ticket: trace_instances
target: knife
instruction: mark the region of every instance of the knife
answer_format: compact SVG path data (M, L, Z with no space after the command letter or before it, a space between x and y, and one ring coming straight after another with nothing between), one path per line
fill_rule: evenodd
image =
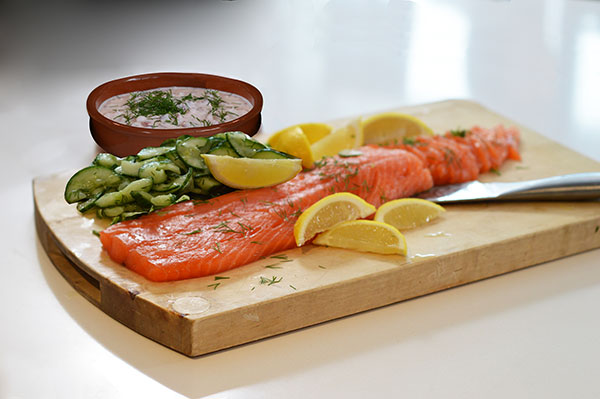
M600 172L590 172L564 175L532 180L516 182L494 182L484 183L477 181L435 187L416 196L417 197L440 203L521 200L525 201L532 200L583 200L600 199Z

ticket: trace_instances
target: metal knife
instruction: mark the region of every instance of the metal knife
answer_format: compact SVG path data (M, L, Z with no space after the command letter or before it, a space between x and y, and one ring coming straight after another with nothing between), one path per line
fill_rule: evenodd
M520 200L524 201L533 200L585 200L600 199L600 172L591 172L565 175L518 182L494 182L484 183L477 181L435 187L416 196L417 197L440 203Z

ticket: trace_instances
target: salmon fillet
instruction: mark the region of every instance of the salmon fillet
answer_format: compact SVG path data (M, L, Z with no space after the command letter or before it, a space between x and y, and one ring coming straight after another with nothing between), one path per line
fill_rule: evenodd
M140 218L115 224L100 232L101 242L113 260L124 265L152 281L170 281L216 274L254 261L277 252L295 247L293 228L295 222L302 211L320 199L332 193L345 191L355 193L376 206L390 199L404 197L429 189L433 184L430 173L417 157L401 149L390 149L374 147L363 147L361 156L348 158L333 157L321 161L315 169L301 173L292 180L273 187L237 191L206 201L189 201L176 204Z
M295 247L293 226L301 212L321 198L336 192L351 192L358 195L376 207L389 200L410 196L429 189L435 184L462 182L476 179L479 173L498 166L508 158L518 159L518 131L501 128L490 130L475 128L463 137L457 137L451 134L433 137L418 137L413 143L401 145L394 148L370 145L361 148L362 155L348 158L337 157L327 158L317 163L314 169L302 172L291 180L273 187L236 191L205 201L186 201L136 219L118 223L107 228L100 233L101 242L111 258L152 281L172 281L217 274L252 262L280 251Z

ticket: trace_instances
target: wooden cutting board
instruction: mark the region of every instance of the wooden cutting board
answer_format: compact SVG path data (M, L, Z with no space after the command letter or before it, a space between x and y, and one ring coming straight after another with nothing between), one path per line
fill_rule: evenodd
M405 234L409 248L407 256L379 255L312 246L286 251L279 258L268 258L222 274L226 279L207 277L168 283L152 283L111 260L92 231L105 228L107 222L77 213L74 205L68 205L62 197L65 184L74 171L34 179L33 190L37 231L42 244L54 264L75 289L110 316L141 334L188 356L196 356L374 308L497 275L591 249L600 247L600 202L560 202L490 203L447 206L447 211L442 218ZM600 171L600 163L580 155L472 102L453 100L396 109L420 117L437 132L478 125L489 127L499 124L516 125L522 130L522 161L505 163L500 173L481 176L482 181L515 181L578 172ZM261 278L277 281L273 284L261 283Z

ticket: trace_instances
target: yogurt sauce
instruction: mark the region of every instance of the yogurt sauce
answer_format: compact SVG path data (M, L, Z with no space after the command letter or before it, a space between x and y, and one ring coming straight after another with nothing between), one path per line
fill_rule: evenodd
M217 90L193 87L164 87L145 91L127 93L111 97L102 103L99 108L99 112L106 117L114 121L132 126L159 129L187 128L211 126L233 120L249 112L252 106L248 100L236 94Z

